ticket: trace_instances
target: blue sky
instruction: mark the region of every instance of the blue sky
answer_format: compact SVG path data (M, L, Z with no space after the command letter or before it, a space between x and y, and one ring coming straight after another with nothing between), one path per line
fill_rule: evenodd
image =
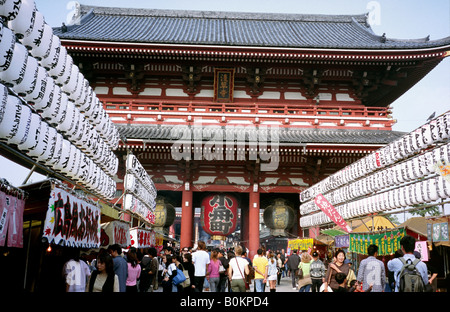
M384 33L390 38L407 39L423 38L429 35L431 40L439 39L450 36L450 0L380 0L376 1L364 0L280 0L276 1L270 0L194 0L190 1L182 0L139 1L133 0L79 0L80 4L117 7L218 11L263 12L310 14L362 14L372 11L375 23L372 27L375 33L380 35ZM408 132L412 131L426 122L427 118L434 112L438 115L450 110L450 57L446 57L432 72L391 105L393 109L393 116L398 122L392 130ZM61 25L73 11L72 1L35 0L37 8L44 16L47 23L51 26L56 27ZM20 185L27 175L28 171L13 165L0 156L0 177L6 178L11 184ZM32 179L36 181L40 179L40 175L33 175Z

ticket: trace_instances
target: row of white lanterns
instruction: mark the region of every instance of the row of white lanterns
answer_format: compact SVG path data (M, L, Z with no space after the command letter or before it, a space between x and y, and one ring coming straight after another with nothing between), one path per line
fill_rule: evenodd
M450 198L450 182L441 176L437 176L426 180L420 181L381 193L354 201L343 204L335 207L339 214L345 219L349 219L366 215L414 205L416 204L433 203L440 199ZM323 212L319 212L309 215L300 217L300 226L305 227L317 226L323 224L330 223L331 219Z
M0 69L0 81L10 87L18 94L24 98L28 103L32 104L34 109L53 126L65 135L73 143L84 150L100 166L109 174L112 176L116 174L115 170L118 164L118 159L110 148L105 142L94 127L79 110L62 90L47 73L34 57L29 55L27 49L21 44L9 39L15 37L14 33L9 29L0 25L2 38L0 53L0 64L4 64ZM104 121L104 125L109 124ZM95 127L103 126L100 124Z
M450 138L450 111L437 117L415 130L409 133L361 159L314 185L300 193L300 202L305 202L314 198L319 194L324 194L339 187L364 176L376 170L393 164L396 162L409 157L436 143L445 142Z
M37 9L33 0L19 0L13 1L5 0L0 3L0 14L7 22L7 27L0 23L0 91L3 97L1 114L5 116L0 122L0 138L37 161L71 178L105 198L111 199L115 196L116 184L112 178L118 171L118 159L113 152L119 145L119 134L88 82L80 72L58 37L54 35L51 27L45 23L44 18ZM21 98L9 93L3 84L12 89Z
M67 96L86 117L113 151L117 149L120 136L118 131L107 114L92 88L79 69L74 63L72 57L67 53L67 49L61 45L61 41L58 36L54 35L52 29L45 21L42 13L37 10L33 0L5 0L0 9L0 16L4 16L8 20L8 27L13 31L20 41L28 50L31 56L38 60L40 65L47 70L48 74ZM43 79L42 75L38 78Z
M155 196L148 191L139 180L133 174L129 173L128 172L125 176L124 181L124 188L125 188L127 192L132 194L138 199L146 205L152 210L156 207Z
M38 162L68 177L84 186L88 189L98 194L107 199L114 199L116 187L116 182L99 167L94 161L68 140L64 138L62 134L44 120L19 98L8 93L8 88L0 84L0 141L4 142L9 145L17 146L18 150Z
M151 223L154 218L154 211L156 207L156 201L155 201L157 194L156 188L152 180L145 169L139 161L136 156L131 153L127 155L126 162L126 174L124 180L124 187L125 197L123 203L124 209L138 215Z
M123 201L123 208L133 214L135 214L139 216L145 220L150 223L154 223L154 214L153 212L156 206L149 210L148 205L147 205L142 202L137 198L131 194L126 194Z
M360 197L391 187L416 180L427 176L436 172L435 167L440 162L446 163L450 162L450 143L447 143L428 151L410 158L407 160L376 172L366 177L345 185L337 189L326 194L325 197L333 206ZM313 200L300 204L300 214L305 215L320 210Z

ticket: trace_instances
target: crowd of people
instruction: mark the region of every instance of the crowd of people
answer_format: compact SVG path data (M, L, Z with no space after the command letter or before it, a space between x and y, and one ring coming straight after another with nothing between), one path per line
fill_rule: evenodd
M158 254L156 248L148 248L141 250L131 247L125 253L120 245L114 245L100 249L96 258L88 264L82 260L76 252L64 266L63 273L67 292L152 292L162 288L162 292L175 292L188 293L208 291L213 292L248 292L252 283L254 292L275 292L283 276L291 279L293 289L302 292L383 292L388 287L397 292L402 290L401 272L405 262L414 263L422 279L425 291L432 291L432 285L437 275L432 268L428 268L426 264L420 260L420 254L414 251L415 239L410 236L404 236L400 242L401 248L387 264L387 273L384 263L377 259L378 248L375 244L368 247L368 257L360 262L357 273L353 268L344 251L340 249L336 251L331 262L320 260L318 251L298 253L296 249L288 256L284 250L277 251L265 250L264 246L257 250L257 254L251 260L248 256L248 251L242 244L228 249L216 248L208 249L204 241L199 241L195 248L187 247L180 249L166 247ZM432 274L430 280L428 276L430 269Z

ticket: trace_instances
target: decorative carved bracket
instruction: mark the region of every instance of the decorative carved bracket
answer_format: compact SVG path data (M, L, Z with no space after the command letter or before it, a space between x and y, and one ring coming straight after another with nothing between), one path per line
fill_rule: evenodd
M136 92L140 91L141 87L141 82L142 84L145 75L144 70L144 65L140 64L137 65L133 64L127 64L129 63L123 64L123 65L125 72L125 78L130 82L131 88L132 91Z
M186 66L182 68L182 79L186 86L187 93L192 95L197 93L200 91L197 88L198 84L201 79L201 69L200 67L190 66Z
M252 95L256 96L260 95L262 86L264 82L266 73L266 69L262 68L247 68L247 72L246 79L251 91Z

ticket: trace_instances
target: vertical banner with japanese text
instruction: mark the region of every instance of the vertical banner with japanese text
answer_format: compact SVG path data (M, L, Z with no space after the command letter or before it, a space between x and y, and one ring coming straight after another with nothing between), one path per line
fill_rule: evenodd
M61 244L72 247L91 248L100 248L100 229L101 209L95 205L77 197L66 191L55 186L50 194L50 197L44 227L43 237L47 239L50 243Z
M331 220L349 234L352 230L350 227L334 207L334 206L330 204L326 198L321 194L319 194L314 198L315 203Z

